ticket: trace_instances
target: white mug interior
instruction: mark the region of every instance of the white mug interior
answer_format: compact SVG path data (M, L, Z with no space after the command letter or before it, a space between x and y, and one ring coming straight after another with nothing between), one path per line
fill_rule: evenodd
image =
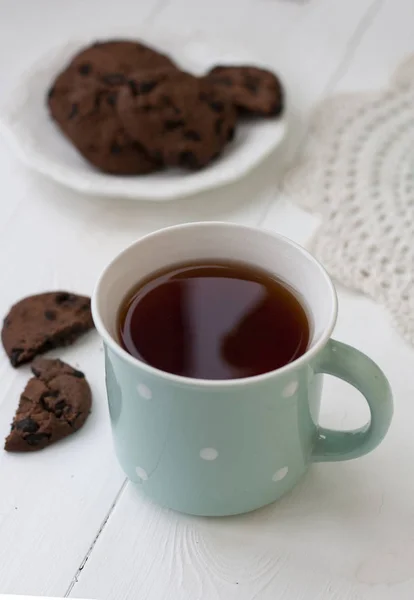
M191 261L214 260L241 262L264 270L277 277L295 292L307 312L310 323L311 337L306 355L322 346L330 336L336 321L337 309L336 293L331 280L322 266L305 249L288 239L268 231L240 225L217 222L183 224L160 230L144 237L129 247L114 259L103 272L94 291L92 307L96 327L106 342L116 350L124 353L118 342L117 329L118 311L128 293L143 279L155 272L168 266Z

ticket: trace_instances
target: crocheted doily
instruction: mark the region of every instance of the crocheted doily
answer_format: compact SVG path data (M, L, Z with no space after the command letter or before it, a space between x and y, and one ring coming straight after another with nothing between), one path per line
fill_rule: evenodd
M303 154L286 177L283 186L290 199L310 211L321 214L323 221L310 244L310 250L323 263L334 278L345 285L368 295L388 308L396 325L407 340L414 344L414 56L398 69L388 89L379 93L344 95L334 97L321 105L312 118L309 135Z

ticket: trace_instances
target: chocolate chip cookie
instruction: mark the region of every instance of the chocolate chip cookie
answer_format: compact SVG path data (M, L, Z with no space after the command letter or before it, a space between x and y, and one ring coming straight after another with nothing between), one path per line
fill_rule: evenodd
M85 159L101 171L116 175L133 175L149 173L162 167L160 161L151 159L141 145L130 137L120 121L117 110L117 96L120 86L127 85L129 73L138 69L177 69L172 60L165 55L139 42L124 40L110 40L96 43L80 51L57 77L48 92L47 101L51 116L61 130L69 139Z
M138 72L130 76L128 85L119 90L118 101L118 109L121 120L130 136L141 144L150 157L167 165L198 169L206 165L220 154L228 141L232 140L235 132L236 113L230 101L208 81L177 70L160 70L151 72Z
M239 111L246 114L261 116L278 116L283 112L284 96L282 85L276 75L268 70L252 66L216 66L207 73L206 78L230 100Z
M25 298L13 306L4 320L1 336L3 345L13 367L17 367L32 360L36 356L56 347L70 345L82 334L94 327L90 306L90 298L62 291L39 294Z
M29 380L20 398L20 402L11 427L11 431L5 442L5 450L11 452L28 452L42 449L79 430L85 422L90 412L92 399L90 388L82 372L59 360L49 360L39 357L32 363L32 370L34 377Z

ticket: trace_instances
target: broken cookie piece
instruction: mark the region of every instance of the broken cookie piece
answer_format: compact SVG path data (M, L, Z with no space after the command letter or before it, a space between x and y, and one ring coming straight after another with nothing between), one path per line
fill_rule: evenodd
M91 406L91 391L83 373L58 359L52 360L39 357L32 363L32 371L35 376L29 380L20 398L20 402L13 421L10 433L5 442L5 450L11 452L28 452L42 449L75 432L83 426L90 412Z
M90 298L62 291L39 294L25 298L13 306L4 320L1 336L3 345L13 367L29 362L36 356L57 347L70 345L83 333L94 327L90 307Z
M281 83L277 75L269 70L249 65L232 66L228 65L221 65L210 70L206 78L216 89L221 91L233 104L238 110L240 114L266 117L279 116L284 110L284 91Z

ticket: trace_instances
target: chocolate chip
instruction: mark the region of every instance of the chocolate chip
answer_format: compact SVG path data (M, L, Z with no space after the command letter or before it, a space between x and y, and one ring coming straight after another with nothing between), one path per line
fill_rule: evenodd
M56 296L56 300L55 300L57 304L72 304L76 302L78 297L74 295L66 292L61 292L63 293L58 293Z
M208 94L204 92L202 92L199 94L199 98L201 101L210 102L212 98L211 94Z
M54 413L53 403L55 398L59 395L59 392L54 390L50 391L49 390L43 394L42 395L39 400L39 402L41 406L45 411L49 412Z
M235 129L234 127L230 127L227 132L227 141L232 141L234 138L235 133Z
M75 103L73 104L72 104L70 112L68 116L69 121L70 120L75 117L78 113L79 112L78 107L79 106Z
M224 110L224 106L223 102L217 101L213 101L209 103L209 105L213 111L220 113L221 112Z
M137 85L135 81L133 80L128 80L128 85L133 96L137 96L139 94L139 90Z
M175 106L172 100L169 96L165 95L162 95L159 101L159 105L162 107L169 108L177 115L179 115L183 112L179 108Z
M41 372L39 370L32 366L31 368L32 372L35 376L35 377L39 378L41 374Z
M62 399L56 403L54 407L55 411L59 411L63 412L64 409L68 406L65 400Z
M22 431L26 433L34 433L39 429L39 425L32 419L29 417L27 417L17 422L16 421L14 425L16 430Z
M181 152L179 156L179 162L180 166L185 167L187 167L191 169L195 169L199 167L198 161L196 155L193 153L189 151L184 151L186 152Z
M79 378L83 378L85 377L84 373L78 370L74 370L72 373L73 376Z
M10 354L10 361L13 367L14 367L18 366L20 357L23 352L23 349L17 348L13 348Z
M155 150L152 155L155 161L159 163L162 163L162 152L159 150Z
M148 93L157 85L158 81L147 81L141 82L131 79L126 81L128 85L133 96L137 96L140 94L144 94Z
M65 292L60 292L56 294L56 296L55 300L57 304L60 304L66 302L70 299L71 295L69 293Z
M28 435L24 438L27 444L31 446L36 446L48 439L50 438L50 435L45 433L33 433Z
M78 70L81 75L84 76L88 75L92 70L92 66L88 63L84 63L79 66Z
M173 106L173 103L170 97L166 95L162 95L161 98L161 99L163 106L168 107L168 106L171 107Z
M259 93L258 92L258 86L255 84L250 82L246 82L245 87L250 91L255 94Z
M98 91L95 96L94 101L94 105L96 109L99 109L101 105L102 100L106 97L106 93L102 91Z
M166 120L164 124L164 130L167 131L172 131L178 128L184 127L186 123L182 120Z
M259 80L255 77L247 75L245 78L245 87L251 91L255 93L257 93L258 89L258 87L260 84L260 80Z
M102 77L103 82L109 85L121 85L127 82L127 80L125 76L121 73L111 73Z
M57 315L55 311L51 310L46 310L44 313L45 318L50 321L54 321L55 320Z
M114 142L113 142L110 147L110 150L111 154L119 154L122 152L122 148L118 143Z
M194 141L200 141L201 139L201 137L199 133L194 130L186 130L183 135L186 139Z
M215 131L217 135L220 135L222 130L222 128L224 121L222 118L218 118L215 124Z
M150 92L157 84L157 82L153 81L148 81L146 82L141 82L139 86L140 93L145 94Z
M117 100L117 94L115 93L109 93L106 99L109 106L116 106Z

